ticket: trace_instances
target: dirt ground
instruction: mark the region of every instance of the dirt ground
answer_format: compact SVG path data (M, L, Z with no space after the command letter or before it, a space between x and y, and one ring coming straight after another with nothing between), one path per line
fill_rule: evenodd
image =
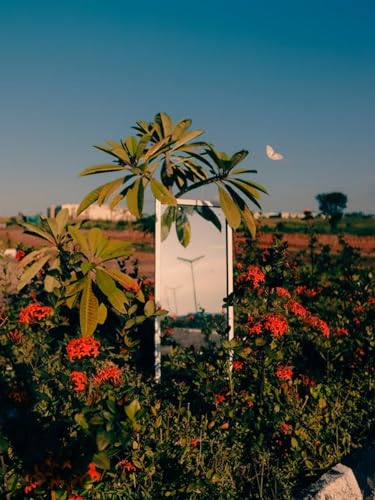
M138 231L125 230L121 231L110 230L104 231L106 235L113 238L127 240L135 245L134 257L138 260L140 274L149 277L153 276L154 270L154 253L151 251L154 244L154 240L152 235ZM24 234L22 229L16 226L11 226L4 229L0 229L0 243L4 247L14 247L18 244L22 244L28 247L40 245L44 243L38 238L30 235ZM351 246L358 247L364 257L375 258L375 236L362 236L346 235L345 239ZM289 252L296 252L308 247L309 237L307 234L295 233L290 234L284 234L284 239L288 242ZM333 251L338 251L340 246L338 236L322 234L317 236L319 243L328 244L332 247ZM259 246L264 249L272 244L272 233L265 233L260 235L259 240ZM142 245L148 247L142 250Z

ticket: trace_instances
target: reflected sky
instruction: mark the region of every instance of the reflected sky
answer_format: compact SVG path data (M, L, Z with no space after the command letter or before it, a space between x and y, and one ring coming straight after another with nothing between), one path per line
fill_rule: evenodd
M192 232L191 241L186 249L178 241L174 227L172 228L168 237L161 245L161 305L172 314L183 315L196 312L194 293L192 270L194 274L196 301L198 308L210 313L222 313L223 299L226 295L226 244L224 219L219 208L214 209L222 224L221 232L212 224L196 214L189 216ZM181 261L179 258L187 259L192 262Z

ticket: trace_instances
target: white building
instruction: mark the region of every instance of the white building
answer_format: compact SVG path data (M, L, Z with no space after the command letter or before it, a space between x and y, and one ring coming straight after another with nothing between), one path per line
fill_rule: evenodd
M135 221L136 219L129 211L127 208L122 208L118 207L112 208L106 204L100 205L91 205L81 213L77 215L79 204L62 204L57 206L53 205L50 206L47 211L48 215L52 217L56 216L59 211L63 209L67 209L71 218L74 219L117 221Z

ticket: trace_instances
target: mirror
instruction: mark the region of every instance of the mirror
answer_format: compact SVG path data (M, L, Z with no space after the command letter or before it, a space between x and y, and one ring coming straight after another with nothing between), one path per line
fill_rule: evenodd
M208 203L194 200L180 200L177 210L187 212L191 228L191 240L186 248L178 241L174 224L167 238L161 242L160 220L168 207L157 202L156 259L156 286L155 290L156 300L162 308L169 311L168 317L157 320L155 341L156 373L160 372L161 355L169 351L168 345L176 343L188 347L192 346L196 349L208 342L219 342L219 335L215 331L215 325L226 326L232 322L227 310L223 308L223 299L233 290L230 286L232 273L232 244L231 231L220 208ZM221 224L221 231L195 211L195 207L207 204L215 213Z

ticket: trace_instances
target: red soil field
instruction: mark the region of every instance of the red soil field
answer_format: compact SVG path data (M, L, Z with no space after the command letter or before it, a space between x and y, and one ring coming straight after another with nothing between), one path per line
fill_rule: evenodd
M136 245L133 256L138 260L139 266L140 274L151 277L154 271L154 256L151 250L154 244L154 239L152 235L138 231L126 230L119 231L113 230L104 230L105 234L113 238L126 240ZM12 225L10 228L0 229L0 239L9 247L14 247L18 244L22 244L26 246L39 246L44 243L39 238L24 234L22 229ZM375 258L375 236L363 236L345 235L345 240L352 246L358 248L363 256L371 259ZM298 233L284 234L284 238L288 243L289 251L293 253L308 247L309 239L309 235ZM340 248L338 235L331 235L322 234L317 235L319 243L331 245L333 251L337 252ZM259 244L260 248L265 248L271 245L273 236L272 233L265 233L260 235L259 240ZM140 249L141 245L146 245L145 250Z

